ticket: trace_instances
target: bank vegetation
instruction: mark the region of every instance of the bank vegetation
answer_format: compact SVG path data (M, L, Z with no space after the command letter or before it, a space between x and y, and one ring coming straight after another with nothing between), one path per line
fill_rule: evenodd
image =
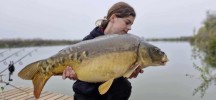
M0 40L0 48L11 48L22 47L26 47L41 46L45 46L60 45L68 45L76 43L80 41L81 40L72 40L74 41L68 40L52 40L36 39L4 39Z
M200 49L200 50L205 52L205 58L204 60L209 64L214 67L216 67L216 12L214 11L208 11L206 15L207 15L206 18L203 23L203 26L199 28L198 32L197 33L191 40L192 43Z

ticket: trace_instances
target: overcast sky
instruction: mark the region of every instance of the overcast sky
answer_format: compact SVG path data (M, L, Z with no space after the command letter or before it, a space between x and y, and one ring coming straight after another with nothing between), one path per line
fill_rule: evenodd
M0 0L0 39L9 38L22 38L26 39L28 38L57 39L81 39L89 33L95 26L95 21L106 16L108 9L115 3L120 0ZM216 0L121 0L128 3L133 6L137 14L137 16L131 30L130 33L147 38L170 37L189 36L193 35L193 30L197 29L201 26L203 21L206 17L206 11L211 10L216 11Z

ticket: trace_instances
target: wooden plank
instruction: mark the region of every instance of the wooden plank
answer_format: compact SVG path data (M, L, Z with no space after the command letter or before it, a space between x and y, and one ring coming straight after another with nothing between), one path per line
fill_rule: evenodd
M15 100L35 100L35 98L33 92L33 91L29 94L27 94L16 98ZM42 93L44 93L43 91Z
M22 87L19 89L13 89L1 92L0 93L0 100L35 100L35 99L33 91L34 91L33 88ZM39 100L73 100L73 97L62 94L54 93L55 92L42 91L41 95L40 96Z
M30 96L33 96L33 88L30 89L26 92L30 92L28 94L23 92L24 94L16 96L17 97L9 98L12 100L24 100L20 98L22 98Z
M59 98L65 95L63 94L58 94L54 96L46 99L44 100L56 100L54 99Z
M23 100L35 100L35 98L33 94L31 97L22 99ZM41 97L44 97L42 96L46 95L50 93L47 91L45 91L41 93Z
M15 97L20 95L24 95L26 93L16 93L16 94L8 96L5 96L5 100L6 98L7 100Z
M45 93L41 94L39 100L41 98L49 95L53 93L46 91Z
M58 94L55 93L52 93L43 97L41 97L37 100L44 100L52 97Z
M19 91L22 91L18 89L10 89L12 90L7 90L2 92L3 94L7 94ZM21 88L19 89L26 90L30 88L28 88Z
M10 98L10 100L25 100L22 98L28 98L29 96L33 97L33 95L25 94L21 95L20 95L13 98Z
M33 90L33 88L28 88L30 89L27 89L23 91L18 91L15 93L11 93L7 96L9 97L12 96L13 98L14 94L18 95L23 94L30 94Z
M29 92L25 91L27 92L22 92L16 93L5 98L7 99L11 99L16 98L23 95L27 95L31 93L33 91L31 90L27 91Z
M65 95L65 96L58 98L54 99L57 100L65 100L66 99L73 100L72 97L68 96Z
M68 98L64 99L65 100L74 100L73 97Z
M1 93L0 99L1 99L14 94L18 93L22 90L16 89L10 89L12 90L8 90ZM20 89L26 90L29 88L22 88Z

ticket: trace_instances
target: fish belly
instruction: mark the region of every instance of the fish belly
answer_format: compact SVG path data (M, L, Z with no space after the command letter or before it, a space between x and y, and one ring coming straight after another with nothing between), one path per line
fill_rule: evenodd
M78 79L83 81L90 82L103 82L108 80L112 78L116 78L120 77L129 69L131 65L135 63L137 56L135 52L129 51L122 51L120 52L114 52L106 54L103 54L93 58L89 58L85 60L80 64L79 68L77 68L76 72Z

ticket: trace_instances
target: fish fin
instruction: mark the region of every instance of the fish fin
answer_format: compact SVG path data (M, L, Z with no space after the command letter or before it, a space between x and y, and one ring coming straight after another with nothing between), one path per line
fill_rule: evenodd
M35 74L38 73L39 69L38 64L42 61L37 61L28 65L19 72L18 75L20 78L27 80L32 80Z
M37 97L37 100L40 96L42 90L47 81L52 75L50 74L44 74L40 72L39 72L35 74L33 80L32 80L34 87L34 95L36 99Z
M47 81L52 75L53 74L47 73L45 74L39 71L39 67L40 63L44 60L39 60L41 61L37 61L28 65L19 72L18 75L20 78L28 80L32 80L34 87L34 94L35 98L37 98L38 99L44 86Z
M100 94L102 95L106 93L109 89L111 86L113 82L114 78L110 79L104 83L100 85L98 89Z
M137 68L141 65L140 64L136 64L132 66L135 66L127 70L125 74L124 73L123 77L128 78L131 76L131 75L136 69Z

